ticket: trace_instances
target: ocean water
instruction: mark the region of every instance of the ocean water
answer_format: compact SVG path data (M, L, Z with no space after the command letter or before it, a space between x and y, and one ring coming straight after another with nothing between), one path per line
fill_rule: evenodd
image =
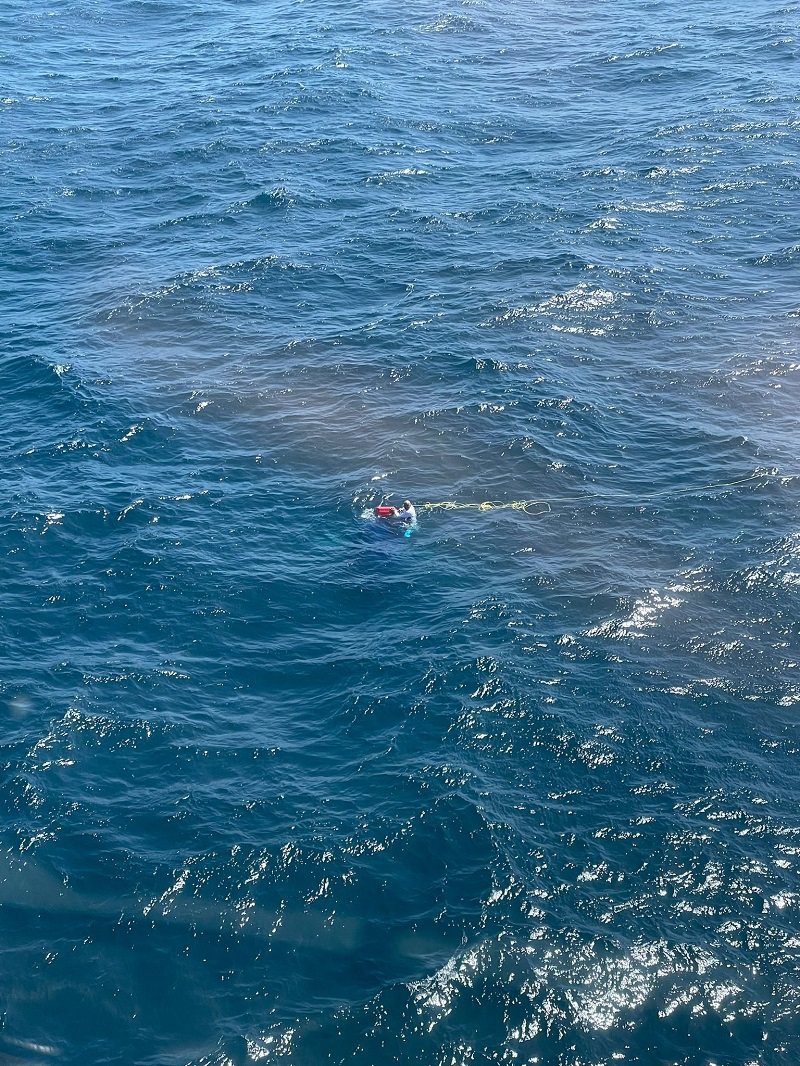
M1 1066L250 1066L254 1063L461 1066L773 1066L800 1062L800 734L800 354L800 6L767 1L413 0L405 4L238 0L6 0L0 11L0 355L2 370L0 945ZM409 496L420 510L419 528L407 539L369 519L373 505Z

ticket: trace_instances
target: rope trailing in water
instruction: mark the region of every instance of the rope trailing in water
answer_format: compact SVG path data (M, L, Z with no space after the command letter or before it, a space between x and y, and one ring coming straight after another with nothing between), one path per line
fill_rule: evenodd
M477 510L482 512L507 509L520 511L532 516L552 512L552 506L596 502L620 501L632 503L659 498L693 494L695 495L734 487L755 481L791 480L800 477L796 474L760 473L729 481L710 484L698 487L670 489L640 494L629 492L608 492L586 493L570 496L528 500L467 502L463 503L455 501L425 502L419 509L425 511L446 510ZM531 508L542 508L535 511Z
M486 501L471 503L459 503L455 501L427 502L421 506L421 510L429 511L438 510L460 510L475 509L481 511L508 509L522 511L528 514L538 513L543 514L551 510L549 502L541 500L520 500L511 502ZM545 508L541 511L533 512L528 509L535 506Z

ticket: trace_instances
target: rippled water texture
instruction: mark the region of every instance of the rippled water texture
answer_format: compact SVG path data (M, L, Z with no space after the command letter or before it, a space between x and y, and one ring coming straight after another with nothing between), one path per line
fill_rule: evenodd
M0 11L0 353L4 399L0 611L3 784L0 811L1 1066L244 1066L259 1061L291 1064L789 1066L798 1061L800 592L798 6L763 2L480 0L450 4L149 0L7 0ZM415 536L403 538L368 518L374 504L408 496L421 512Z

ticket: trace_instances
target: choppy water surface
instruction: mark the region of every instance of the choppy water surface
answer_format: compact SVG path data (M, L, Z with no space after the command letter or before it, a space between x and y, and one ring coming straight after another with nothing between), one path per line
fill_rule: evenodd
M484 2L379 4L57 0L51 7L9 0L0 13L0 189L3 452L0 706L3 716L0 912L3 1064L135 1064L362 1063L767 1066L798 1061L798 750L800 569L798 7L767 2ZM416 535L397 538L361 516L376 503L410 495L421 511ZM525 509L423 509L424 503L528 502Z

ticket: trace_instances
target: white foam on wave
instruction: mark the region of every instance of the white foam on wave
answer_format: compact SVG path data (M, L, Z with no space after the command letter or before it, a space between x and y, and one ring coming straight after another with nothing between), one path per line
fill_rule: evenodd
M586 317L605 313L616 304L620 298L630 296L627 292L617 293L609 289L582 282L561 293L556 293L537 302L513 307L502 313L480 323L483 327L513 322L517 320L542 318L549 319L548 325L554 331L593 335L604 335L608 330L608 318L601 317L594 321Z

